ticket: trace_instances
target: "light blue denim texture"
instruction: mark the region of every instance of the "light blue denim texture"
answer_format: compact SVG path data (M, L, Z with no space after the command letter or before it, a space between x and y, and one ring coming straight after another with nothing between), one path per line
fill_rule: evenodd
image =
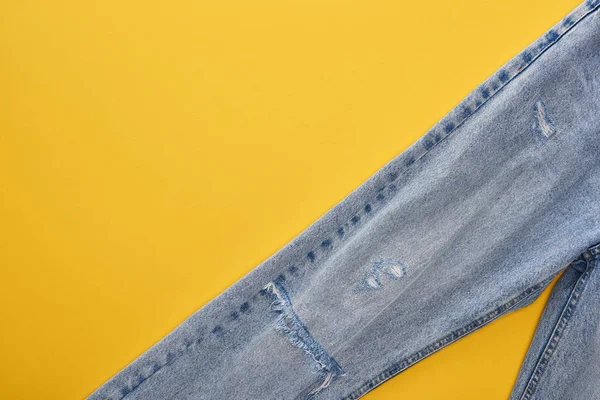
M553 399L600 399L600 17L600 0L588 0L490 77L408 149L396 157L292 241L190 317L175 330L89 396L89 400L240 399L356 399L435 352L508 313L530 304L561 272L524 363L510 400Z

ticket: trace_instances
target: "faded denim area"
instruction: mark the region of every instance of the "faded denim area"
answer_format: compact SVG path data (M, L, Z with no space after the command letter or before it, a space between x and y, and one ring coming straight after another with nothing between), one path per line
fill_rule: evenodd
M547 307L511 399L600 399L600 271L600 106L600 0L587 1L481 85L410 148L403 152L295 239L184 322L177 329L91 395L91 399L356 399L434 352L506 314L533 302L556 275L564 271Z

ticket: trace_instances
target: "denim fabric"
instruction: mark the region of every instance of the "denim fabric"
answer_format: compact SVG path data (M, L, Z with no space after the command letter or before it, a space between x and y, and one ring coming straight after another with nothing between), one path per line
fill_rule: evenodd
M218 296L92 394L90 400L109 399L356 399L429 355L510 312L530 304L561 272L525 361L511 399L600 399L600 158L600 0L589 0L575 9L557 25L492 75L414 144L380 170L287 245Z

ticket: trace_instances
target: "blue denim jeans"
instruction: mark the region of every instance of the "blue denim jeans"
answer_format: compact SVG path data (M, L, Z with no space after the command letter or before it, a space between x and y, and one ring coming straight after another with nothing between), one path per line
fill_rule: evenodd
M435 352L508 313L530 304L559 275L510 398L514 400L549 399L600 399L600 11L600 0L588 0L491 76L409 148L397 156L301 234L190 317L176 329L90 395L89 400L178 399L356 399Z

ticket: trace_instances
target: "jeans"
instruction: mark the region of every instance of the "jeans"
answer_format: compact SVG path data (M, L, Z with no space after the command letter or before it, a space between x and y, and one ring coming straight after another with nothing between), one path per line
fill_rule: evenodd
M420 139L396 157L283 248L188 318L185 322L90 395L89 400L178 399L356 399L435 352L508 313L531 304L559 274L510 399L600 399L600 11L600 0L587 0L480 85Z

